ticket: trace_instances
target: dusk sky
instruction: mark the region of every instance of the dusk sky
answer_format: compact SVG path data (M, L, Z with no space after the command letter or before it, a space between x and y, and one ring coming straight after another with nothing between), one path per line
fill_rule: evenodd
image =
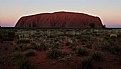
M11 26L9 27L14 27L20 17L34 14L50 12L61 11L65 11L85 13L96 16L99 16L101 19L103 23L104 24L108 27L120 27L121 29L121 0L0 0L0 26L6 27Z

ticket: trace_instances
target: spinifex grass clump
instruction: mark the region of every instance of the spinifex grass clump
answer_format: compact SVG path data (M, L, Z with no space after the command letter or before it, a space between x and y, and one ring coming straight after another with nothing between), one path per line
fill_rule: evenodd
M92 60L97 61L103 61L104 60L104 56L103 55L101 52L94 52L90 57Z
M101 50L108 51L115 55L119 55L120 57L121 53L121 49L118 44L118 41L115 41L111 39L107 40L104 40L104 42L102 42L102 46L100 46Z
M6 60L7 59L3 56L0 56L0 65L4 64Z
M46 57L53 58L57 58L61 56L62 54L62 52L55 49L51 49L49 50L48 50L46 54L48 56Z
M22 39L23 40L19 40L18 39L17 44L26 44L32 42L30 40Z
M16 45L15 50L21 51L24 51L30 49L31 49L30 46L23 45L21 46L17 46Z
M18 69L32 69L31 66L30 60L29 62L27 59L20 59L18 62Z
M88 34L84 34L80 36L80 39L82 43L82 45L84 45L88 48L92 48L93 40L93 36L89 35L90 34L86 35Z
M74 49L76 54L79 56L87 56L89 54L87 50L88 49L82 48L77 47Z
M22 53L18 53L13 56L13 60L17 63L17 69L31 69L31 62L26 58L27 57L22 54Z
M113 47L111 51L111 53L116 55L121 56L121 48L117 46L118 47Z
M0 30L0 35L1 43L3 43L5 41L12 41L15 36L15 31L4 30Z
M44 50L48 50L50 46L45 44L36 45L38 44L33 44L29 47L32 49L40 51Z
M35 56L36 54L34 50L29 50L24 54L28 57Z

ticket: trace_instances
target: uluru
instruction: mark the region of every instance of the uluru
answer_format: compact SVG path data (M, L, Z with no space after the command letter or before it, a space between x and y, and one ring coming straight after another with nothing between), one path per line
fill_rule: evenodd
M20 28L90 28L90 26L93 26L95 28L103 28L103 25L101 19L99 17L90 15L83 13L72 12L58 11L60 12L46 13L42 13L33 15L25 16L21 17L18 21L15 27Z

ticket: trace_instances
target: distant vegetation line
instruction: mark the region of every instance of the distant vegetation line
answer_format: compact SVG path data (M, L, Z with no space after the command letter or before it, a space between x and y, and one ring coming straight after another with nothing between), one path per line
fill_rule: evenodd
M80 29L80 28L16 28L16 27L0 27L0 29ZM102 29L121 29L121 28L108 28L107 27ZM83 28L83 29L91 29L91 28ZM95 27L94 29L96 29ZM81 28L82 29L82 28Z

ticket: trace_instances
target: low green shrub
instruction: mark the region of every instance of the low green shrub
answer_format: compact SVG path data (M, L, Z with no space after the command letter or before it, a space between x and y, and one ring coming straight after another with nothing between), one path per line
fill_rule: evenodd
M52 45L50 48L55 49L59 48L59 45L57 44Z
M22 51L24 51L29 49L33 49L32 48L31 46L17 46L16 45L15 50Z
M104 60L104 56L103 55L101 52L94 52L90 57L92 60L97 61L103 61Z
M29 40L21 39L23 40L19 40L18 39L17 44L26 44L32 42Z
M75 51L77 47L78 46L72 45L68 48L70 48Z
M21 59L25 59L27 57L25 56L20 52L18 53L13 54L12 59L15 61L19 61Z
M43 51L48 50L49 50L49 49L51 46L45 43L40 44L42 45L33 45L32 44L31 49L40 50L38 51L43 50L45 50Z
M25 56L21 53L17 53L13 55L13 59L16 63L17 64L17 68L15 69L32 69L32 67L30 66L32 66L30 61L25 57L27 56Z
M36 54L34 50L28 50L25 54L25 56L29 57L37 55Z
M110 51L112 54L121 56L121 48L117 46L116 46L112 47L112 49Z
M30 45L30 49L38 50L40 50L38 51L43 50L43 46L36 45L32 45L31 47Z
M4 56L0 56L0 65L5 63L6 59Z
M121 48L120 48L118 44L117 46L118 43L111 40L107 40L109 41L104 41L102 44L102 46L100 46L101 51L102 50L111 52L112 54L121 56Z
M17 65L17 69L32 69L32 67L30 66L32 66L30 62L31 61L29 61L26 59L19 59L21 60L17 62L18 66Z
M89 55L89 51L88 53L87 49L83 48L80 48L76 47L75 51L78 56L85 56Z
M46 57L53 58L57 58L61 56L62 54L62 52L54 49L49 49L51 50L48 50L46 54L48 56Z
M92 49L92 43L94 42L91 41L89 41L85 43L86 47Z

